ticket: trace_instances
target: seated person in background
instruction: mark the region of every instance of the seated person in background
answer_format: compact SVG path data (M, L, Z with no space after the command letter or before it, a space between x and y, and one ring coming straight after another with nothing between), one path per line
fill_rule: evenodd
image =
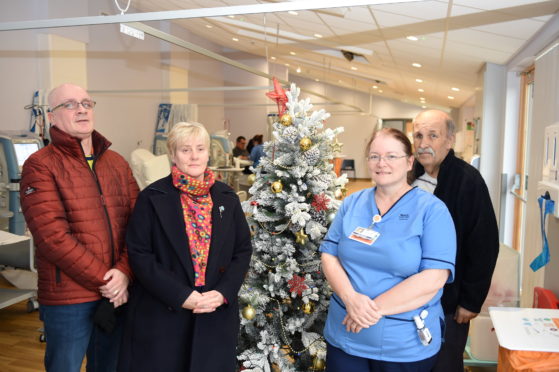
M254 143L254 147L252 149L250 154L250 158L253 162L253 167L257 167L259 163L260 159L264 153L263 150L263 135L259 134L261 135L255 135L253 138Z
M243 136L239 136L236 140L236 144L232 151L233 157L237 157L241 159L248 160L250 155L247 149L246 148L246 138Z

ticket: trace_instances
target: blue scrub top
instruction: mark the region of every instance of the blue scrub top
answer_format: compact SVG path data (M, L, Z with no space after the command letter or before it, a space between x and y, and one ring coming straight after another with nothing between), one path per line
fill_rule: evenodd
M369 188L353 194L345 199L320 247L320 251L336 256L345 270L355 290L373 299L407 278L425 269L448 269L450 273L447 283L453 281L456 250L456 233L450 213L444 203L434 196L418 188L414 188L404 195L382 216L382 220L371 227L373 216L380 214L374 199L376 188ZM399 362L418 361L433 356L440 348L444 325L444 316L440 302L441 288L432 300L418 309L384 317L375 325L356 333L347 332L342 324L346 311L341 299L334 294L331 299L324 335L328 342L349 354L370 359ZM429 312L425 322L432 335L432 342L426 346L420 343L413 317L424 309ZM381 234L371 246L348 238L357 227L371 228Z

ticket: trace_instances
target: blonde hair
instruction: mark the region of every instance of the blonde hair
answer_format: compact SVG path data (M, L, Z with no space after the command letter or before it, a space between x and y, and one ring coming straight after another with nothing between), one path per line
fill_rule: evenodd
M169 133L167 141L167 146L168 154L172 157L175 155L177 147L189 138L195 137L203 139L209 151L210 143L210 136L204 125L196 122L179 122L174 125Z

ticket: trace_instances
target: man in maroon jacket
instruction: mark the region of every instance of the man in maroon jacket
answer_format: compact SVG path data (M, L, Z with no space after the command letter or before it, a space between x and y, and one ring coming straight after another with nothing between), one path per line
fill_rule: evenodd
M138 193L138 188L127 162L118 154L108 149L111 143L94 129L94 102L83 88L70 84L63 84L49 93L49 111L51 143L28 158L23 167L20 191L22 209L36 246L36 259L38 275L38 297L40 305L40 316L44 323L46 340L45 367L48 372L55 371L68 372L79 371L87 352L87 371L115 371L121 334L117 318L113 318L113 310L127 302L129 281L131 276L124 239L125 229Z

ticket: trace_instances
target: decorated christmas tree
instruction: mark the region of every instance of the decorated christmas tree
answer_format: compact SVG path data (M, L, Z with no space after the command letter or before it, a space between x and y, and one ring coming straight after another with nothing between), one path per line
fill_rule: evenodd
M275 91L266 94L278 102L279 120L274 124L273 139L264 144L264 154L255 170L254 182L250 190L251 198L242 204L252 230L253 254L250 269L240 293L241 328L238 353L240 371L319 371L325 368L326 347L322 334L327 312L330 288L321 270L319 245L335 215L345 192L346 176L336 178L331 161L341 146L336 137L343 129L324 129L323 123L330 115L323 110L313 111L309 99L299 101L300 90L293 83L288 93L284 92L279 83L274 80Z

